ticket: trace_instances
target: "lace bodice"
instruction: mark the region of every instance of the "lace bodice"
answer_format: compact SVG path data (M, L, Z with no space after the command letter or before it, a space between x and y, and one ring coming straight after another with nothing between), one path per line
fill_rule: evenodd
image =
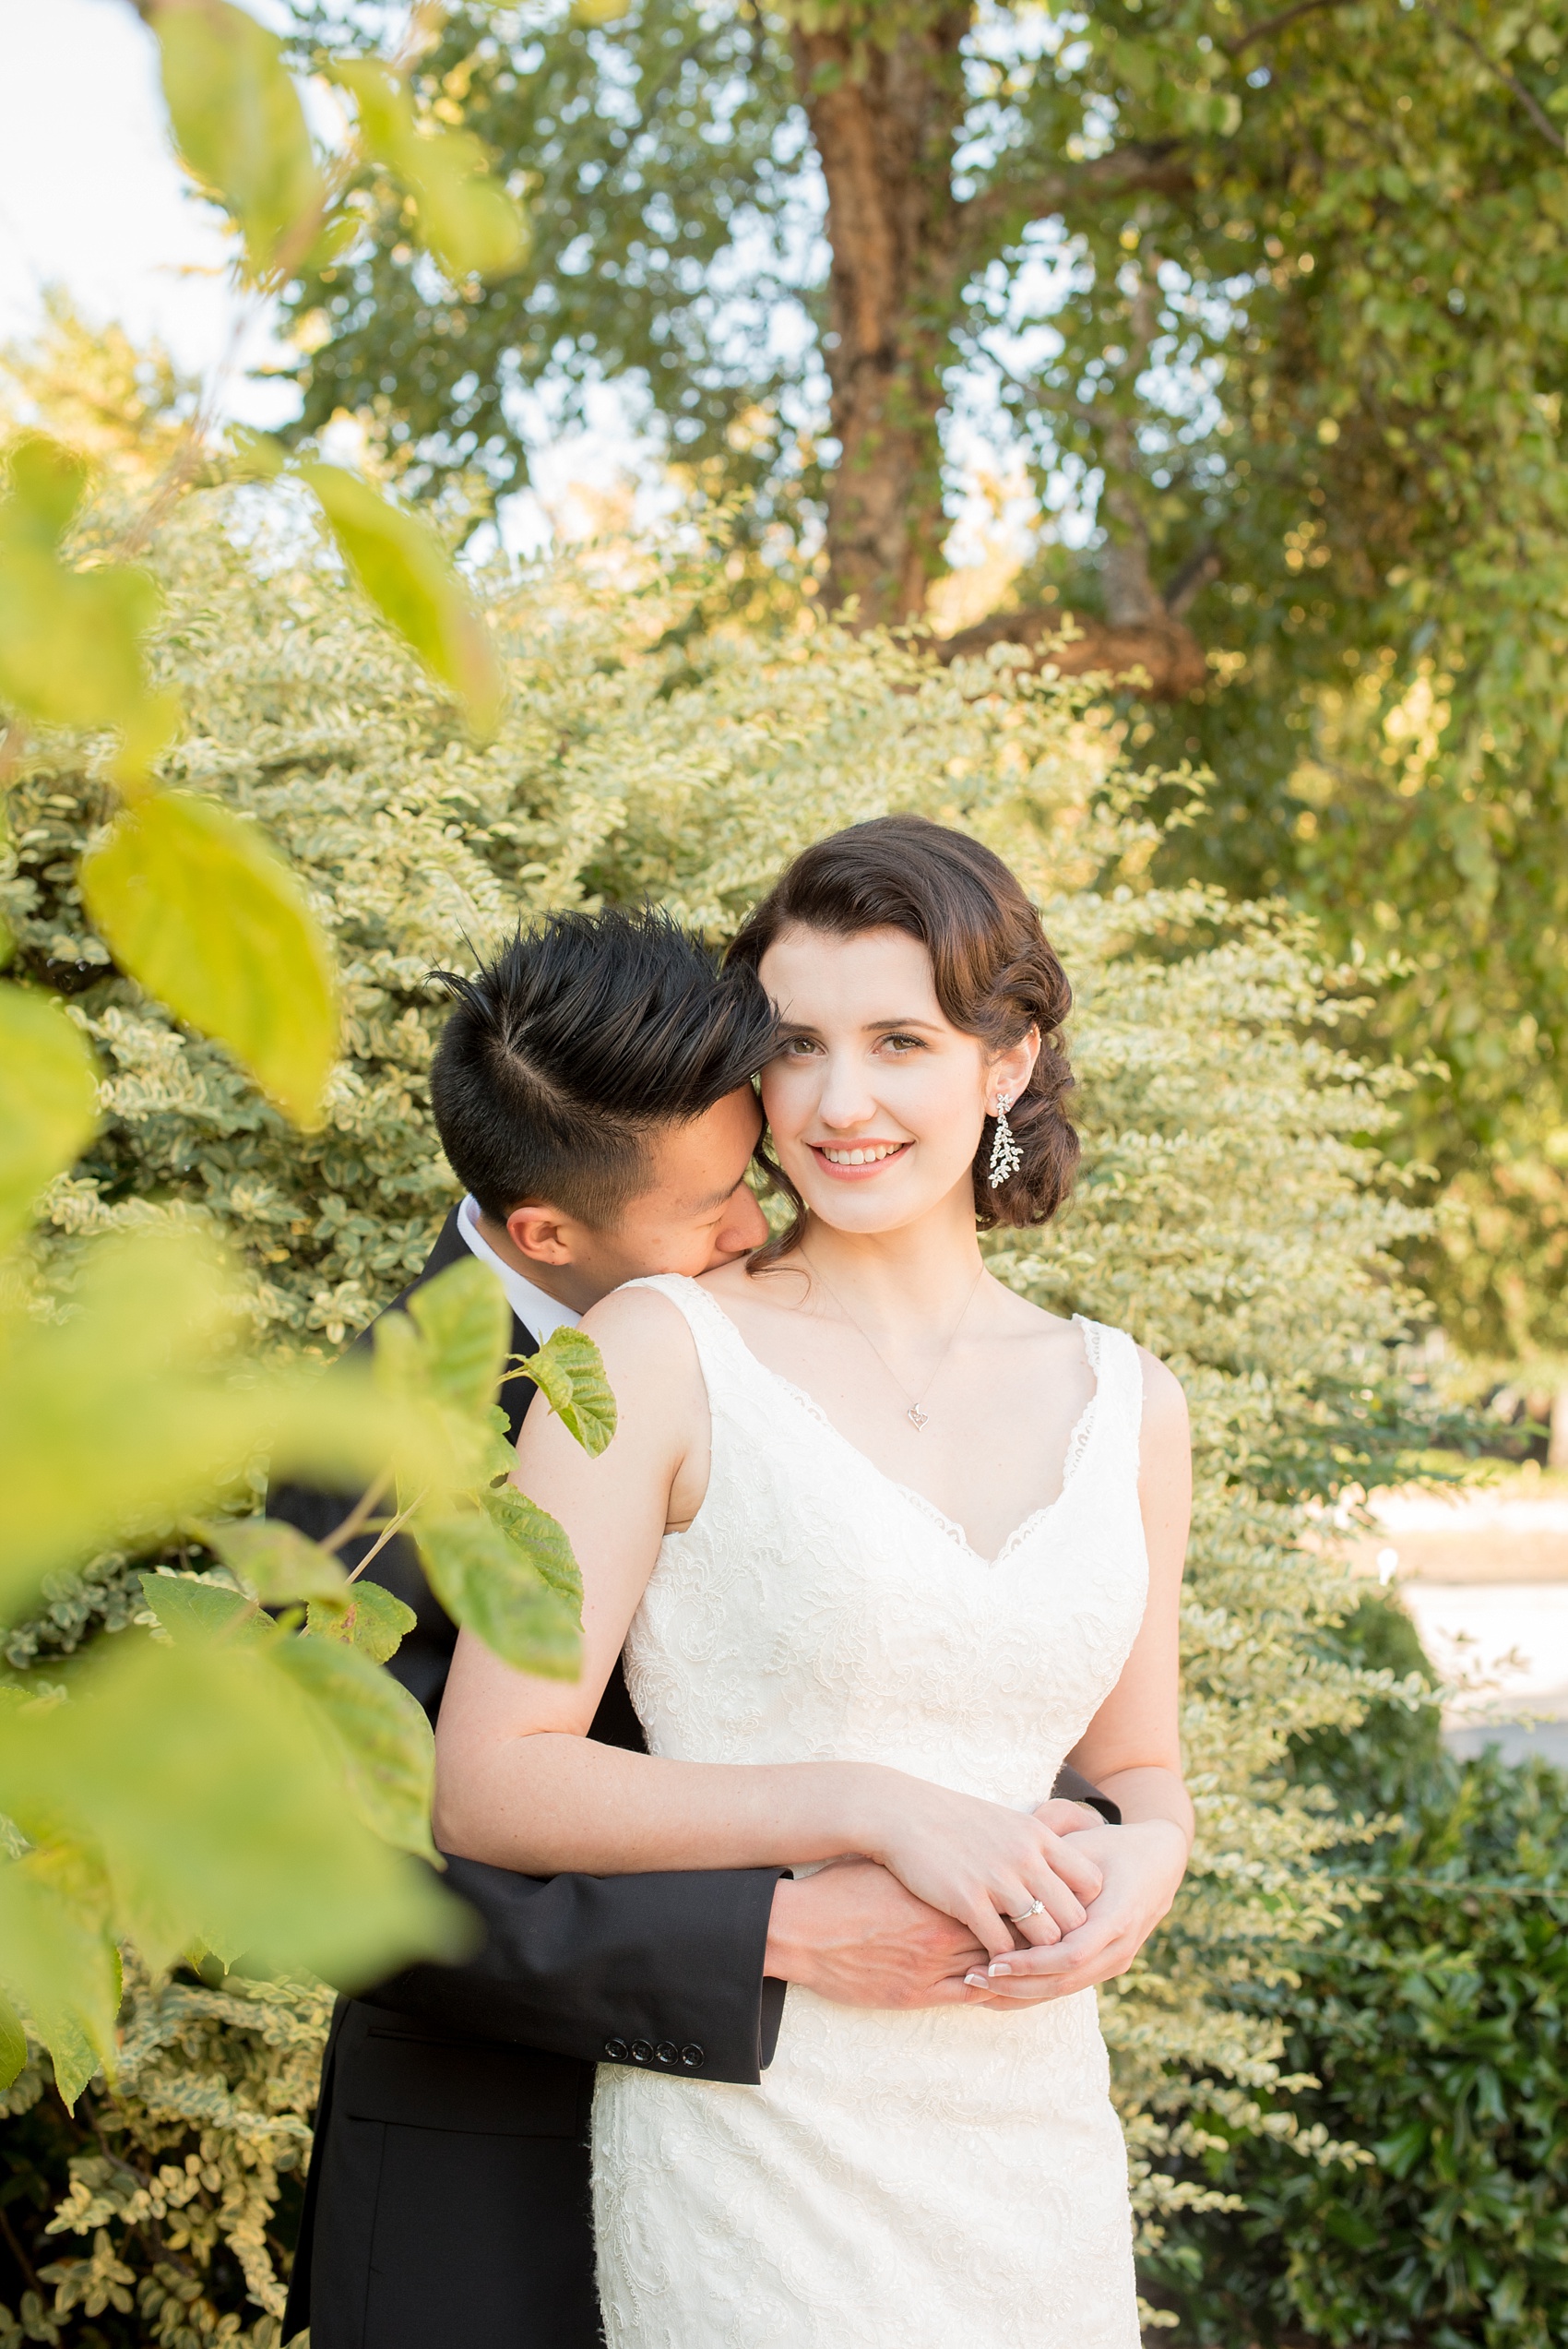
M594 2189L601 2304L609 2349L1138 2349L1126 2167L1092 1990L1013 2013L957 2005L890 2012L841 2007L791 1986L775 2057L758 2088L721 2086L617 2066L600 2069L594 2115ZM1020 1808L1038 1804L1119 1675L1143 1616L1147 1567L1136 1485L1142 1381L1135 1346L1123 1333L1079 1320L1096 1389L1071 1439L1060 1497L1029 1516L989 1560L927 1499L885 1476L802 1393L754 1357L717 1302L695 1282L667 1275L641 1283L667 1296L690 1324L711 1407L712 1446L708 1490L690 1528L666 1537L625 1644L628 1686L653 1754L720 1763L870 1759Z
M710 1761L875 1760L1020 1806L1044 1800L1059 1767L1117 1679L1143 1611L1147 1568L1136 1485L1141 1377L1135 1348L1125 1334L1078 1319L1096 1388L1070 1441L1060 1497L1031 1514L987 1560L930 1500L889 1478L835 1428L812 1400L753 1356L721 1308L697 1282L666 1275L640 1283L671 1298L691 1324L713 1415L708 1491L691 1528L667 1537L626 1642L627 1682L653 1752Z

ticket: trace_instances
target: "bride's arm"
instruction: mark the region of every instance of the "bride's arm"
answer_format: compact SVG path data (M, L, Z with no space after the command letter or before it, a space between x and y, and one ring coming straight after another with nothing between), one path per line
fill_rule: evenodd
M964 1921L990 1951L1014 1946L1002 1917L1044 1899L1048 1913L1031 1921L1031 1938L1053 1938L1080 1923L1100 1879L1079 1838L1061 1838L1029 1816L941 1789L887 1768L852 1763L709 1765L643 1756L588 1740L588 1730L656 1560L665 1528L690 1521L707 1489L708 1405L689 1330L667 1298L636 1288L608 1297L584 1322L600 1346L618 1409L618 1435L600 1459L591 1461L540 1402L527 1414L519 1439L517 1483L564 1526L584 1575L584 1664L575 1684L514 1672L466 1632L460 1635L439 1716L435 1816L436 1839L448 1852L539 1875L786 1866L861 1854L881 1860L918 1896Z

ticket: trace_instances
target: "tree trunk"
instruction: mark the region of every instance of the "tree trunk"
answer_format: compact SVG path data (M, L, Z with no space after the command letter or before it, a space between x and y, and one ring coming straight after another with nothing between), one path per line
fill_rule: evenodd
M953 155L966 104L959 47L974 15L967 0L883 43L837 32L797 30L793 42L801 89L826 183L831 254L830 321L826 352L832 394L831 426L842 452L827 496L828 601L835 606L855 597L861 625L919 617L944 537L938 423L955 279L956 207L952 192Z
M976 253L974 214L953 196L953 162L967 108L960 46L974 19L971 1L910 13L908 27L879 39L798 27L793 36L796 72L827 189L831 259L829 329L824 345L831 388L831 425L841 453L827 491L828 605L853 604L858 626L921 618L945 534L939 421L955 313ZM1111 540L1105 552L1106 616L1075 622L1082 633L1070 644L1051 643L1067 616L1056 609L985 621L935 649L946 660L1001 641L1020 642L1066 674L1142 674L1151 698L1179 699L1204 683L1205 651L1180 618L1187 600L1213 571L1175 581L1163 598L1149 579L1147 542L1135 506L1112 490L1107 500ZM1162 153L1139 149L1116 168L1132 182L1163 185L1174 166ZM1045 209L1063 192L1054 182L1036 191Z

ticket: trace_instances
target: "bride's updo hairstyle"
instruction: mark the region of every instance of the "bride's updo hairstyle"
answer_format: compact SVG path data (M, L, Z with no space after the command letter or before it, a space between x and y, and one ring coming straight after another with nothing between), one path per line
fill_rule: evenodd
M1059 1032L1071 1007L1071 988L1035 910L1015 875L992 851L964 834L913 815L894 815L857 824L804 850L742 923L726 960L756 968L778 937L796 927L844 936L886 927L920 939L931 955L937 1002L953 1026L978 1038L992 1055L1007 1050L1037 1026L1041 1046L1027 1090L1006 1113L1022 1161L1015 1174L993 1192L986 1177L995 1124L987 1116L971 1170L979 1226L1038 1226L1051 1220L1071 1188L1079 1156L1079 1141L1063 1106L1074 1081ZM763 1163L795 1205L795 1222L760 1254L773 1259L797 1243L803 1227L803 1206L793 1186L768 1152Z

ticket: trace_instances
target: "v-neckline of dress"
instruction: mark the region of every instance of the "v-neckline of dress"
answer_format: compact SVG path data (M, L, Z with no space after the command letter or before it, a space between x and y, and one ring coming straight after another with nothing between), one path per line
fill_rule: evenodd
M1080 1331L1088 1365L1095 1381L1094 1389L1070 1431L1063 1460L1062 1486L1052 1500L1029 1512L1008 1534L996 1553L989 1557L976 1549L962 1528L924 1494L890 1475L838 1428L811 1394L767 1364L750 1347L733 1320L696 1280L689 1282L745 1358L757 1371L794 1402L834 1441L882 1485L906 1501L975 1563L991 1570L1001 1567L1065 1501L1077 1475L1094 1432L1104 1382L1103 1370L1088 1340L1089 1321L1080 1314L1071 1316L1072 1325Z

